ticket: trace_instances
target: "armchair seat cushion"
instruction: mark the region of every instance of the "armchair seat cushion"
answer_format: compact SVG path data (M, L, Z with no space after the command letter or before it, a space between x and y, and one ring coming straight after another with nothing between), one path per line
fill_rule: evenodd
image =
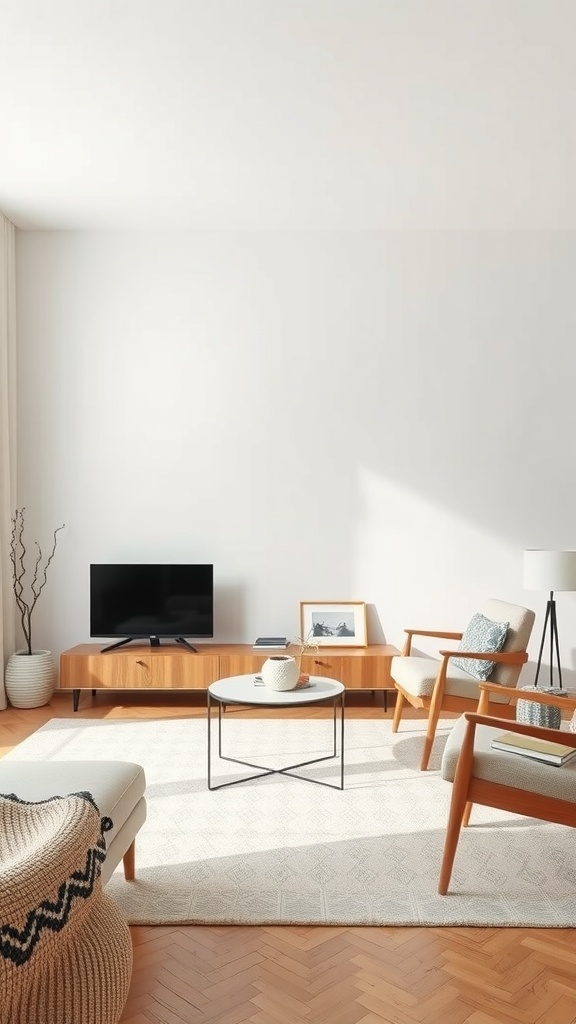
M402 689L416 697L431 697L441 662L431 657L403 656L397 656L392 659L391 672L392 678ZM479 695L478 682L470 673L453 666L451 660L446 680L445 694L478 700ZM495 703L509 704L508 696L491 695Z
M492 749L491 740L506 731L501 725L496 728L476 726L472 776L477 778L523 791L560 799L576 804L576 758L559 768L521 755ZM453 782L466 727L466 720L463 714L455 723L446 743L441 766L441 777L447 781Z

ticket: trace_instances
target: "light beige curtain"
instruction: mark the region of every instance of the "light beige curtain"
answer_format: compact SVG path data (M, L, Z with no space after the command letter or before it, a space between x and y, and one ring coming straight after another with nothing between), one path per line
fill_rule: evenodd
M8 555L12 513L16 504L16 354L15 275L15 227L0 211L0 670L0 710L5 710L7 703L4 682L4 671L7 658L15 650L15 617L11 567Z

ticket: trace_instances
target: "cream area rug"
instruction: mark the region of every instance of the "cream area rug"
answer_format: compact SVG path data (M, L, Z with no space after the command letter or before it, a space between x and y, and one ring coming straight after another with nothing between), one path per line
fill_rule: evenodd
M147 778L148 819L137 838L136 881L126 882L119 867L107 886L131 924L209 923L213 924L576 926L576 859L573 830L480 807L474 809L471 827L462 832L449 895L436 895L451 787L438 776L439 758L450 723L441 722L432 770L422 774L418 769L423 733L422 721L406 721L393 737L389 718L346 721L345 754L345 789L341 791L278 775L215 791L207 790L207 729L203 719L123 720L53 719L8 754L9 759L126 759L143 764ZM326 753L332 741L332 721L281 718L253 719L231 709L222 720L226 754L276 767ZM303 770L315 779L338 783L338 764L328 761ZM247 773L239 765L215 761L212 783L231 780Z

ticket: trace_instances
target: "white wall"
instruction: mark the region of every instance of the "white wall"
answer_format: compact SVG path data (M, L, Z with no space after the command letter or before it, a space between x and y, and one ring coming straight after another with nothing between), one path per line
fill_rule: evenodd
M54 525L68 524L35 616L35 645L59 650L88 639L88 568L90 561L214 561L216 589L216 641L250 641L258 633L297 634L299 600L364 600L369 603L370 639L401 644L404 625L460 629L488 595L528 604L538 612L531 653L537 654L546 595L522 590L523 547L576 547L574 440L576 234L565 232L409 232L391 233L18 233L19 389L19 503L28 507L30 534L47 546ZM558 612L564 668L576 669L576 595L560 594Z

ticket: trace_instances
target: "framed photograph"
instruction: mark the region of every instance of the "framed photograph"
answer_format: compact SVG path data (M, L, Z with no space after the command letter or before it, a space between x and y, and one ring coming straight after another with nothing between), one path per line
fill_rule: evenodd
M364 602L344 602L308 601L300 603L300 620L301 636L320 646L363 647L367 646L366 606Z

